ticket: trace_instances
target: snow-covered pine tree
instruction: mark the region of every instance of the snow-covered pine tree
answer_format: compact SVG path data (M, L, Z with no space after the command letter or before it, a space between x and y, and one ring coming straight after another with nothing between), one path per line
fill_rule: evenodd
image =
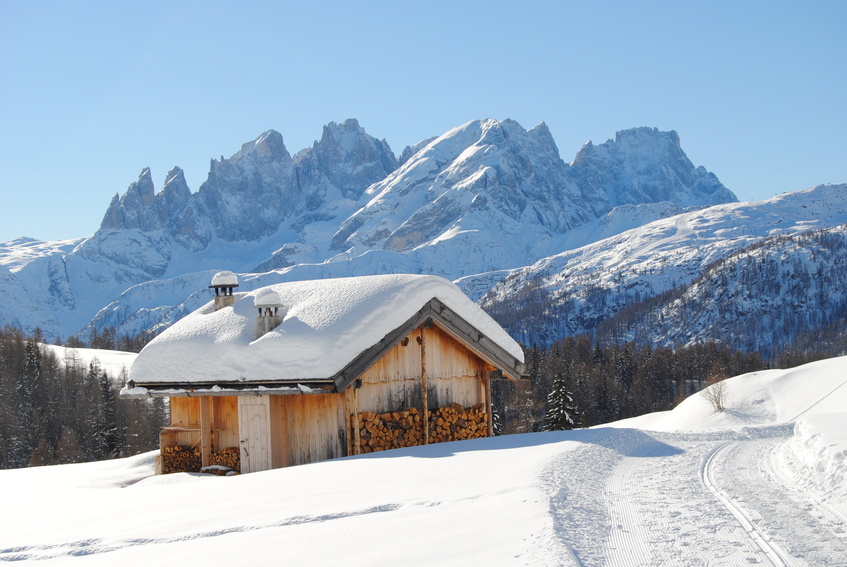
M573 396L567 389L564 377L561 373L557 373L553 381L553 385L550 393L548 397L548 407L545 419L544 431L549 431L568 430L581 427L582 423L582 417L575 403Z

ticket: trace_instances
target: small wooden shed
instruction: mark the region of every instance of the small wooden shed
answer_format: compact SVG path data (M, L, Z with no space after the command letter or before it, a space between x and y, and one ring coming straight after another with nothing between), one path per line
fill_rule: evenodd
M160 472L230 468L245 473L394 448L492 435L491 379L519 379L525 371L521 346L452 283L434 276L390 275L281 283L245 293L236 292L237 282L231 273L219 273L213 281L216 299L183 319L152 341L135 359L122 397L167 397L170 401L170 425L161 432Z

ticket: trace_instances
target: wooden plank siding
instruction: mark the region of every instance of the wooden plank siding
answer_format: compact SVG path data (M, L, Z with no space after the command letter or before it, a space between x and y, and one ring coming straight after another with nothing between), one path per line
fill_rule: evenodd
M214 450L219 451L225 449L239 447L238 414L238 405L236 396L227 396L225 397L214 397L213 426L217 431L216 441L214 444Z
M270 396L272 405L272 426L271 435L274 446L274 467L289 466L347 456L347 417L345 411L345 394L329 394L324 395L290 396Z
M200 414L199 399L195 398L170 398L171 427L183 429L175 433L171 438L171 443L184 447L192 447L199 442L200 432Z
M212 452L228 448L237 448L239 444L238 415L237 397L233 396L206 398L211 401ZM185 430L175 432L171 437L169 444L187 447L193 446L200 440L200 397L173 397L169 399L170 413L170 427Z
M424 328L426 347L426 370L428 386L428 408L433 409L454 403L469 407L486 401L481 379L493 368L452 337L437 327ZM415 330L381 358L362 375L362 387L358 394L358 412L369 411L374 412L397 411L407 407L422 408L421 375L421 350L418 339L421 330Z

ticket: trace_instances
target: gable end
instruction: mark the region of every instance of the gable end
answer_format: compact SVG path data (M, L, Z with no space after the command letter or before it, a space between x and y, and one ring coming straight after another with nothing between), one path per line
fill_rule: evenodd
M344 391L378 360L399 343L403 338L422 325L435 324L468 348L478 356L501 371L504 376L512 380L519 380L525 372L525 364L516 359L504 349L484 335L436 298L433 298L404 324L390 332L378 342L364 351L340 371L332 378L338 392Z

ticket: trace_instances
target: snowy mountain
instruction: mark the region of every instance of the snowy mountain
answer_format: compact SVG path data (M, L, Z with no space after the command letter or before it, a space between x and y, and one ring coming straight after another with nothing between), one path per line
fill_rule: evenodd
M514 335L528 344L549 342L562 336L599 331L623 340L635 339L662 344L674 344L713 338L747 349L773 352L773 347L796 336L805 327L834 320L843 309L836 267L847 261L845 248L837 247L847 221L847 184L820 186L753 203L727 203L662 219L599 241L543 259L526 268L513 271L482 298L480 304ZM772 330L758 334L743 330L753 320L772 322ZM672 306L661 301L674 297L662 295L697 281ZM764 267L741 277L737 263L752 263L751 256ZM813 230L822 231L822 243L805 238L802 245L794 237ZM794 309L802 299L792 292L805 272L803 310ZM806 324L795 324L789 334L783 324L789 317ZM636 318L633 305L652 315ZM760 288L752 285L753 280L767 284ZM780 340L765 348L778 335ZM748 248L749 252L733 257Z
M0 495L9 513L0 516L0 560L52 564L109 565L194 564L277 565L281 556L297 565L377 565L390 564L464 566L470 564L553 566L712 565L843 565L847 552L847 435L843 426L847 401L847 358L835 358L788 370L767 370L722 381L727 410L717 413L702 394L693 395L671 411L582 430L516 435L415 447L231 477L184 473L154 476L154 453L109 461L0 471ZM51 502L50 514L32 502Z
M689 285L678 287L662 301L654 302L640 310L631 307L625 316L615 317L600 327L618 327L624 335L641 343L672 345L698 342L717 341L744 352L759 351L767 360L793 347L823 352L841 352L839 340L844 337L844 324L847 319L847 224L809 231L794 235L775 236L736 252L711 264Z
M687 285L699 278L710 279L704 272L712 265L747 247L761 245L770 237L788 237L815 229L829 229L847 223L847 184L820 186L754 203L731 203L688 212L649 223L588 245L545 258L528 267L513 271L486 294L479 303L514 335L528 344L548 342L563 336L597 331L602 324L635 304L651 301L680 286ZM614 329L615 338L654 340L663 344L707 338L729 339L726 328L707 324L696 328L684 325L681 318L677 328L666 336L659 332L651 332L645 319L644 328ZM730 302L720 305L725 315L717 320L743 316L748 310L741 303ZM794 249L782 251L782 262L793 262ZM669 313L656 306L656 317L670 317ZM773 273L776 279L792 277L787 271ZM790 282L774 282L776 294ZM697 297L699 304L710 305L707 297ZM771 297L770 301L777 305L782 299ZM754 292L747 286L745 294Z
M677 133L645 128L624 131L602 145L586 144L571 164L564 162L545 124L526 130L512 120L476 120L405 150L398 160L385 142L369 136L354 119L326 125L320 140L291 157L280 134L271 129L228 158L212 159L207 181L192 194L179 167L170 170L159 193L147 168L122 196L114 196L97 233L73 247L43 245L41 254L28 242L28 257L13 242L0 249L0 290L17 300L0 312L0 323L18 325L29 331L39 325L48 338L73 335L88 327L115 326L123 334L168 324L200 304L195 293L206 288L210 272L226 269L245 274L246 285L300 279L397 272L432 273L453 280L485 273L471 284L477 298L496 282L496 275L634 226L692 208L737 200L712 174L693 165L681 150Z

